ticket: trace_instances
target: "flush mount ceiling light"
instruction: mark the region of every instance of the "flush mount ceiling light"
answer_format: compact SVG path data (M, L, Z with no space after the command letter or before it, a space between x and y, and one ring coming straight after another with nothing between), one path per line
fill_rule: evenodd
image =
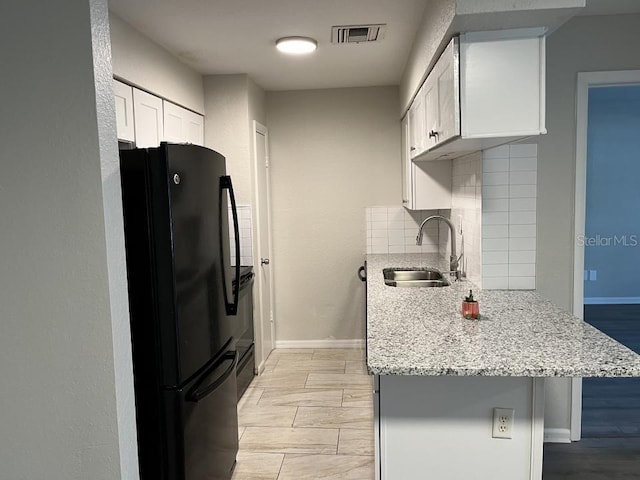
M305 54L313 52L317 47L317 41L309 37L292 36L280 38L276 42L276 48L283 53L294 54Z

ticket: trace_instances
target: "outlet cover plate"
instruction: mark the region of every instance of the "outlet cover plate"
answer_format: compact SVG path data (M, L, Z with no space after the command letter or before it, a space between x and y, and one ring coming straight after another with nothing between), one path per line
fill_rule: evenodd
M514 409L502 408L493 408L493 422L492 437L497 438L512 439L512 434L514 419Z

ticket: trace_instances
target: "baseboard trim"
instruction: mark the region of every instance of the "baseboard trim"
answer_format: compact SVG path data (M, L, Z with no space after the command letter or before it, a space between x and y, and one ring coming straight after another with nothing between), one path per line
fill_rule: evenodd
M544 443L571 443L571 430L567 428L544 428Z
M640 304L640 297L584 297L584 305L608 305L631 304Z
M309 348L357 348L362 349L365 345L364 340L360 339L350 339L342 340L330 339L328 340L277 340L275 343L275 348L280 349Z

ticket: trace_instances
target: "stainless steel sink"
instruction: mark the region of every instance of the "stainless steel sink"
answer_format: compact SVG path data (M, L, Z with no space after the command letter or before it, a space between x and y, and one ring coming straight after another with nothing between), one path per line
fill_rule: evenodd
M383 273L385 285L395 287L443 287L451 285L444 277L440 271L432 268L410 268L404 267L402 268L387 268L383 269Z

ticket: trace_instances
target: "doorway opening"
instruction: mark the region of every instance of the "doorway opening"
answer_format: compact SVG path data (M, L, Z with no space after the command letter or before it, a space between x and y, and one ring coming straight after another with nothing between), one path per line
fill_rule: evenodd
M640 354L640 225L637 221L637 212L640 207L640 190L637 185L640 174L640 72L636 71L580 73L578 81L578 112L576 162L576 236L574 286L574 314ZM637 401L640 394L640 379L626 378L588 378L573 380L572 440L640 437L640 406Z

